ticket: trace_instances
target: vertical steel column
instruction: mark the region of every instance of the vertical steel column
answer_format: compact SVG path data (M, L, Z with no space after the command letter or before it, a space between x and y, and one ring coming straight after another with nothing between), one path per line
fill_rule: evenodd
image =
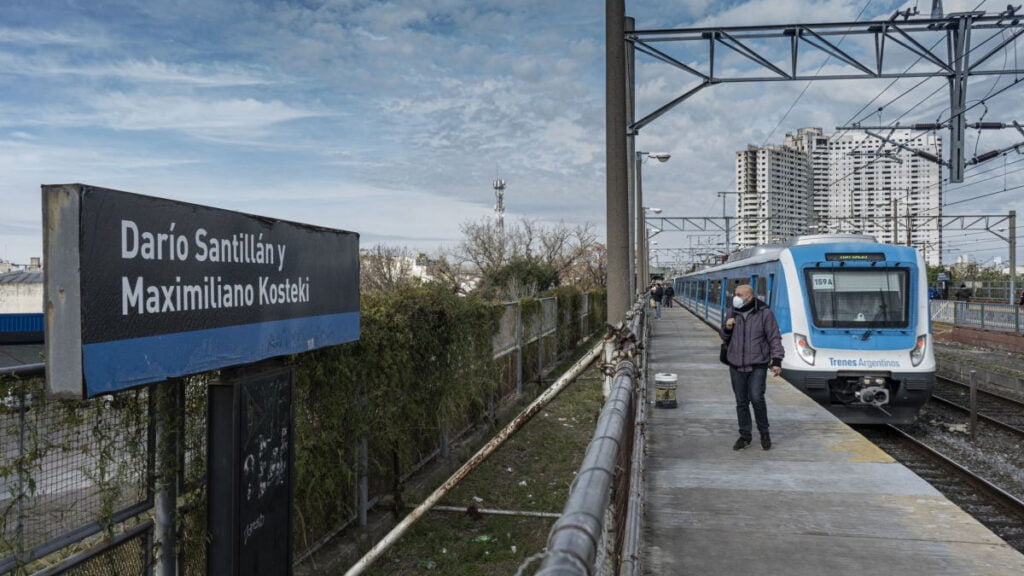
M894 196L892 199L891 215L892 221L891 244L898 244L898 219L897 198Z
M185 383L174 379L151 386L150 392L155 395L154 410L156 437L156 451L155 466L156 488L154 504L155 517L154 538L159 548L158 557L154 572L154 576L177 576L176 555L177 452L177 420L178 416L177 403L178 395L176 387Z
M1016 231L1016 214L1014 209L1009 212L1008 232L1009 244L1010 285L1010 292L1009 299L1011 305L1016 303L1017 292L1016 278L1017 274L1016 261L1017 244Z
M646 214L643 208L642 171L642 153L634 153L635 171L636 176L635 187L636 219L637 264L638 276L638 293L646 292L649 283L647 231L646 224Z
M628 201L626 157L625 53L624 28L625 0L606 0L606 161L607 167L606 184L607 290L607 322L614 325L622 321L629 306L628 231Z
M627 177L628 211L627 219L629 224L628 242L629 246L628 254L630 289L629 293L631 299L641 291L641 284L639 280L636 254L637 248L636 237L636 212L641 209L636 199L636 190L635 185L637 173L634 163L627 161L636 156L635 132L629 129L626 134L627 142L626 150L627 158L626 166L629 172ZM626 83L626 117L628 126L632 126L635 120L635 49L632 40L625 43ZM626 32L632 32L635 28L635 19L627 16L624 21L624 28Z
M966 49L969 44L971 15L959 16L956 27L949 31L947 37L947 47L952 73L949 77L950 93L950 150L949 179L950 183L959 183L963 181L965 163L963 145L966 123L965 115L967 87L968 53Z

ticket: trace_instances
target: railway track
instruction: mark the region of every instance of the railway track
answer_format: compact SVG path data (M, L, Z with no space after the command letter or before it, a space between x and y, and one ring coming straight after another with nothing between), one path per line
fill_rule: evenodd
M895 426L857 426L857 430L867 438L928 482L944 495L987 527L1018 551L1024 552L1024 503L984 478Z
M1024 402L990 391L979 389L977 391L977 407L979 419L986 421L1024 437ZM937 377L935 390L932 396L932 400L949 407L964 412L969 412L970 385L944 378Z

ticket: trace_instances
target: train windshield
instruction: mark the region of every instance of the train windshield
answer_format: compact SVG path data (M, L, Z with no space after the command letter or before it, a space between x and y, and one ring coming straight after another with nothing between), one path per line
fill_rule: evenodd
M820 327L884 328L908 327L909 323L908 313L909 293L909 269L862 268L810 268L805 272L814 324Z

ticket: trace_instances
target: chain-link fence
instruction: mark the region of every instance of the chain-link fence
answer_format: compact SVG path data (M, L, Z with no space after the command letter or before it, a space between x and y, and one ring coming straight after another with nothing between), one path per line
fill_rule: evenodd
M0 457L0 575L102 532L114 533L119 524L152 506L152 446L154 441L148 390L143 389L99 397L88 401L46 399L41 377L26 378L17 374L0 381L0 394L4 399L0 412L0 428L3 432Z

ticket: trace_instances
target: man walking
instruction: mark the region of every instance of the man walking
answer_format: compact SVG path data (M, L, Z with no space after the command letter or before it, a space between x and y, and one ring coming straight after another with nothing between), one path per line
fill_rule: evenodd
M650 293L650 298L654 301L655 309L655 318L661 318L661 310L663 294L663 289L660 282L656 282L652 286Z
M739 285L735 288L731 309L727 309L727 317L721 329L721 336L726 345L731 381L735 397L740 436L733 447L734 451L748 447L752 440L752 426L750 410L752 404L757 427L760 433L761 447L768 451L771 447L765 395L767 370L771 370L775 377L782 373L781 364L784 354L779 327L772 311L763 301L756 299L751 285Z
M663 289L663 298L665 307L669 308L673 308L674 289L671 283L666 283Z

